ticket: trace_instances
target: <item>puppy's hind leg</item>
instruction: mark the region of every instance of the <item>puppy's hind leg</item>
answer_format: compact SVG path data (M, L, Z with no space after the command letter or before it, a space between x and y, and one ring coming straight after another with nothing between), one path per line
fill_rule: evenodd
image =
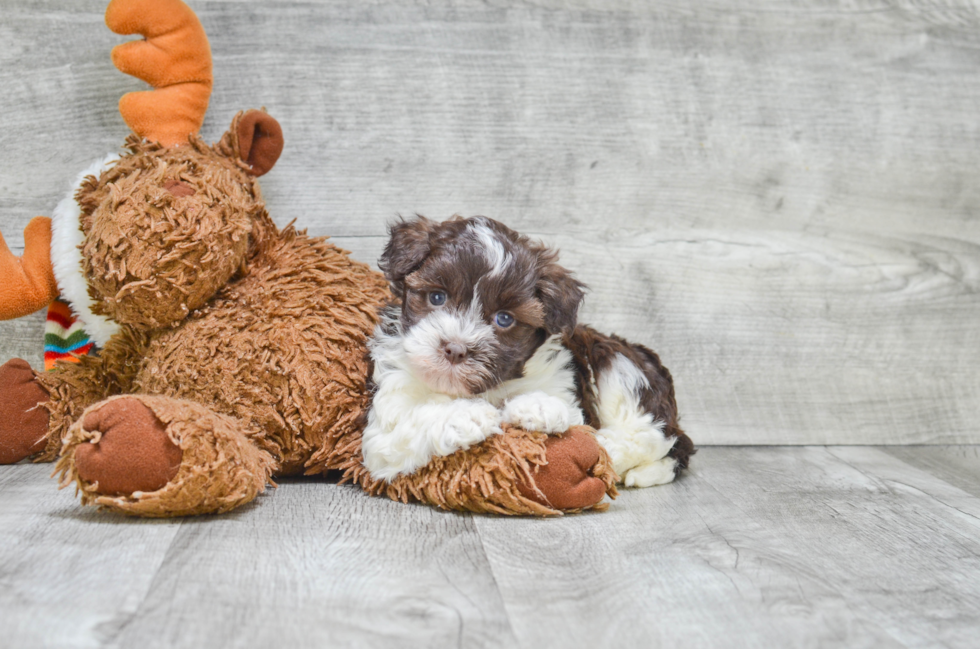
M601 427L597 433L597 438L610 455L615 469L627 487L647 487L671 482L681 469L686 468L694 449L693 443L678 425L672 378L655 353L639 345L631 344L614 336L604 336L590 330L584 333L593 337L590 358L596 378L597 395L596 406Z
M677 438L668 438L663 431L663 422L656 421L650 414L631 408L629 404L622 404L622 418L617 421L603 421L603 427L597 431L596 437L609 454L615 471L619 474L624 485L628 487L646 487L669 483L674 479L680 467L678 460L669 455Z

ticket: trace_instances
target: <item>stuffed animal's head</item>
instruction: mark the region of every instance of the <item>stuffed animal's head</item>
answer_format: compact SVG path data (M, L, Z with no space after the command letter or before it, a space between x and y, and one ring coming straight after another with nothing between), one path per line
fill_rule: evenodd
M256 178L271 170L283 148L280 124L262 110L236 114L228 132L213 147L204 143L197 134L203 122L212 86L211 53L204 29L194 12L179 0L112 0L106 11L106 24L117 33L144 36L113 48L112 57L117 68L149 83L154 89L126 94L119 102L120 113L134 132L126 141L127 154L112 157L84 173L75 186L74 196L58 205L49 232L42 222L34 227L20 263L0 244L0 268L19 281L7 294L0 290L0 317L9 318L31 312L60 292L96 341L104 344L120 324L146 329L172 326L211 299L245 264L254 230L268 220ZM42 251L46 236L51 256Z
M116 322L143 328L157 328L175 324L208 301L245 263L253 226L265 213L257 178L264 147L281 141L281 132L273 119L259 110L236 116L231 128L213 148L192 135L184 145L167 147L133 136L126 142L130 152L100 173L84 179L75 197L80 208L81 260L92 312Z
M216 146L207 146L196 136L206 110L212 82L210 49L203 29L195 14L179 0L113 0L106 11L106 23L116 33L144 35L144 40L128 42L113 49L113 60L119 69L148 81L155 90L125 95L119 109L136 134L127 141L129 152L96 176L84 180L75 197L80 208L82 266L93 313L139 328L156 328L174 324L208 301L244 264L253 227L265 210L255 178L272 169L284 144L278 122L260 110L236 115L230 129Z

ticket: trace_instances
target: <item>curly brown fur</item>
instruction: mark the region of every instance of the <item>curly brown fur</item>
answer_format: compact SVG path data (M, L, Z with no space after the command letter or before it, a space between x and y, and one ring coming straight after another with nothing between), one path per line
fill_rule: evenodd
M83 213L81 223L85 238L82 254L94 312L119 322L157 329L178 322L203 304L237 272L245 257L253 224L265 211L255 179L236 164L193 136L188 146L165 148L130 137L127 143L132 155L125 156L100 176L85 183L76 196Z
M84 504L95 504L121 513L150 517L165 517L224 512L251 501L264 489L276 464L271 456L257 447L240 429L239 423L232 418L216 414L198 403L165 397L135 395L112 398L87 410L91 412L117 399L137 399L150 409L164 426L172 442L183 450L183 457L176 476L162 488L153 492L135 492L129 495L112 496L98 494L98 483L90 483L79 477L73 450L81 444L98 439L100 432L85 430L83 418L73 424L64 440L64 452L55 466L63 487L75 483Z
M479 444L444 457L437 457L412 475L400 476L389 482L372 479L360 460L359 438L349 460L344 466L344 481L354 481L371 494L382 495L401 502L422 502L442 509L511 515L553 516L582 511L582 507L559 509L547 505L548 497L532 498L524 494L526 485L534 485L536 469L548 464L547 435L505 425L503 433L491 437ZM593 467L591 476L603 482L605 493L614 498L618 493L615 486L617 478L604 451L596 444L601 460ZM601 511L609 507L604 502L584 508ZM565 489L573 485L564 482L555 488Z
M143 354L133 391L196 400L241 421L251 436L278 460L277 474L314 473L336 467L335 448L344 437L360 433L357 422L368 403L366 340L376 321L376 307L388 297L384 281L365 265L351 260L345 252L321 239L311 238L289 227L279 233L267 220L257 230L260 238L254 242L255 252L241 278L224 289L207 306L193 313L180 328L165 331L154 338Z
M269 460L256 475L260 488L271 474L316 473L343 465L368 404L366 342L377 321L376 309L391 297L383 277L332 244L289 227L279 230L268 216L249 164L239 158L239 114L228 133L212 148L193 136L187 146L167 148L130 137L129 153L97 177L86 178L76 196L82 211L84 269L95 308L122 325L97 356L82 358L78 364L62 364L37 379L50 396L47 446L35 459L50 460L62 451L59 471L79 480L84 494L91 491L72 469L72 451L85 436L79 425L84 411L118 395L151 395L183 404L179 412L210 413L224 437L185 424L184 444L200 433L199 453L185 454L185 465L214 452L232 462L247 444ZM218 502L206 494L215 486L177 493L171 487L123 500L82 499L148 515L214 512ZM258 492L251 487L231 498L238 504ZM214 446L229 435L242 438L224 450ZM174 406L153 402L174 417ZM228 478L215 473L216 484Z
M86 408L108 397L129 392L138 366L133 360L141 357L147 343L146 336L138 333L130 327L123 327L98 354L79 357L77 363L59 362L53 370L37 374L36 379L51 397L44 405L49 414L47 442L43 452L32 458L36 462L52 462L62 450L61 440Z

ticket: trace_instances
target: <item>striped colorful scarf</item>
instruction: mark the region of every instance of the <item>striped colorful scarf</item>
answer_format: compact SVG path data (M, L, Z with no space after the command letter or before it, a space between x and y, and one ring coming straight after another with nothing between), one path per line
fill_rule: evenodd
M46 321L44 343L44 362L46 370L52 370L57 361L79 362L79 357L90 353L93 349L94 344L82 327L82 323L77 320L72 313L69 305L59 297L49 306Z

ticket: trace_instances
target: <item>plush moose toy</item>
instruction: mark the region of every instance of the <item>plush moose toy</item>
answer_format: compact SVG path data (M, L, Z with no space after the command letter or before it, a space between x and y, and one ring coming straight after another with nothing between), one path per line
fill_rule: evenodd
M126 153L101 160L81 175L70 196L56 208L53 221L38 216L26 227L24 256L15 258L0 238L0 317L10 319L41 309L60 293L100 348L99 353L58 362L52 371L38 373L17 358L0 367L0 463L56 460L63 486L75 481L83 502L130 514L158 517L229 511L254 499L275 476L334 472L372 493L459 510L546 515L598 506L605 493L615 494L615 475L588 428L550 437L512 427L477 446L435 460L415 473L387 482L373 480L362 465L361 434L370 397L366 341L377 322L377 309L392 297L382 276L327 242L288 227L279 230L267 214L256 178L271 170L284 146L280 125L262 110L239 113L220 141L210 147L197 137L208 103L212 77L209 43L195 14L179 0L111 0L105 21L114 32L145 37L112 50L116 67L150 83L155 90L128 94L120 102L121 113L134 132L126 141Z

